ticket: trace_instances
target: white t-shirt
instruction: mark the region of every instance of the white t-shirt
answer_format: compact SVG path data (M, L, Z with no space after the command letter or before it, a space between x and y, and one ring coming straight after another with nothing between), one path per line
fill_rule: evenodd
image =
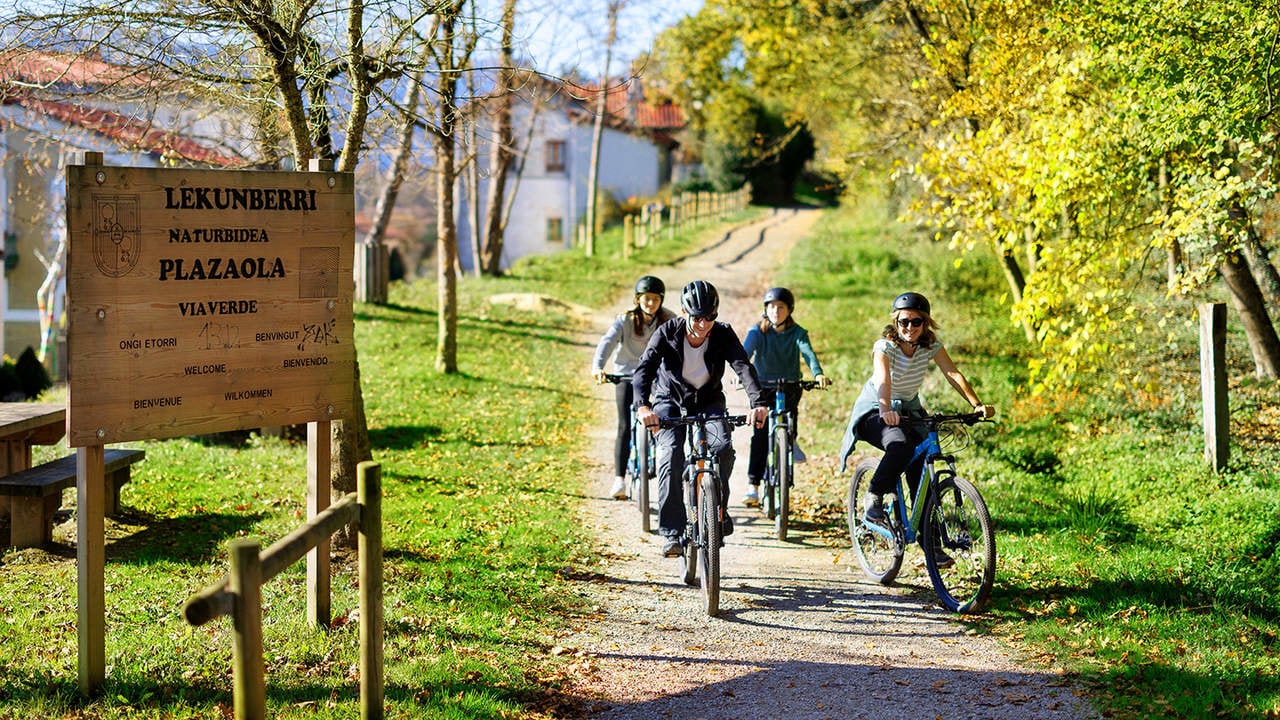
M684 343L682 378L693 387L700 389L710 381L711 377L705 361L705 353L709 343L705 341L698 347L692 347L686 336Z

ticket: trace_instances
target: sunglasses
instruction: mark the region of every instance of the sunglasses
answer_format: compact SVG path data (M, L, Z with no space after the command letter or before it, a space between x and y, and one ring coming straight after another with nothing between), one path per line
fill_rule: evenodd
M925 323L925 318L919 317L912 318L898 318L896 322L898 326L903 328L910 327L922 327Z
M713 313L706 315L690 315L690 322L712 322L716 320L718 316L718 313Z

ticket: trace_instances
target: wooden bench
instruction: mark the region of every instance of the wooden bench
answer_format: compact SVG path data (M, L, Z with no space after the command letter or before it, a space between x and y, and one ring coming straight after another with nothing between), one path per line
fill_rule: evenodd
M62 490L77 485L77 457L73 454L26 469L0 478L0 496L10 497L10 545L17 547L38 547L51 541L53 515L61 505ZM114 515L118 508L121 487L130 481L130 465L144 459L145 451L138 449L113 448L104 450L104 473L107 485L104 501L105 515Z

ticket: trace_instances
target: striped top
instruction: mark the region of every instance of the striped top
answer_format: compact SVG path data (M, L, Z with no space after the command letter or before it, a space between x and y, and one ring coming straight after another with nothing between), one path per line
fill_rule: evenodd
M897 406L900 402L911 407L919 407L923 404L916 398L923 383L926 371L934 356L942 350L943 346L940 341L935 340L929 348L917 348L915 353L909 357L895 343L883 338L874 343L873 355L885 355L889 361L891 389L891 398ZM873 378L867 382L855 403L852 413L853 419L878 408L879 389Z

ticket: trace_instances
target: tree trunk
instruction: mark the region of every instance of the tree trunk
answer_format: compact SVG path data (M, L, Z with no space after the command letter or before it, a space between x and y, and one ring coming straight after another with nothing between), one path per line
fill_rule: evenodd
M506 190L507 176L514 163L514 133L512 125L512 108L515 79L514 56L514 28L516 0L504 0L502 19L502 35L497 95L498 106L495 121L496 138L491 150L489 194L486 216L485 240L482 252L483 272L492 276L500 275L506 223Z
M466 132L467 146L470 150L471 156L466 164L467 192L467 209L469 214L470 236L470 250L473 276L481 276L485 270L483 260L482 209L480 204L481 170L479 159L479 143L478 118L467 124ZM474 88L469 78L469 94L475 98Z
M376 202L372 225L365 239L366 243L380 245L384 243L386 232L405 176L405 172L412 158L414 134L418 123L418 112L420 96L420 89L425 71L425 66L420 66L411 79L409 94L406 98L397 151L391 166L388 170L384 187Z
M1249 212L1238 200L1234 200L1229 207L1228 216L1242 233L1241 251L1266 303L1269 314L1280 313L1280 276L1270 258L1269 253L1259 238L1256 227Z
M610 0L608 6L608 33L606 40L605 62L596 105L587 191L587 199L585 229L585 254L589 257L594 255L596 231L596 213L598 202L598 186L600 159L604 124L607 112L607 99L610 82L610 68L612 49L616 39L617 16L621 6L620 0Z
M454 7L445 11L440 17L440 30L438 48L438 60L442 78L439 87L438 122L435 141L438 207L437 214L438 248L438 334L436 368L443 373L457 373L457 226L455 218L455 185L457 177L455 158L456 105L458 76L454 70L456 53L454 46L459 0Z
M357 478L356 469L359 462L372 459L371 446L367 430L367 420L364 409L362 393L357 392L353 399L352 415L347 419L331 423L331 483L334 499L355 491ZM360 373L357 359L354 365L354 381L358 390L361 386ZM355 533L348 533L351 539L355 538Z
M1000 259L1000 265L1010 289L1011 296L1015 303L1020 302L1024 294L1026 281L1022 270L1016 258L1010 249L1004 247L1002 243L997 243L997 253ZM1037 339L1035 325L1030 319L1024 319L1022 323L1028 343L1035 345Z
M1219 268L1231 294L1232 303L1242 321L1248 343L1255 365L1255 376L1260 379L1275 379L1280 377L1280 340L1268 314L1260 288L1239 253L1230 252Z
M1166 253L1166 265L1167 287L1170 291L1175 291L1179 287L1181 278L1185 265L1185 261L1180 241L1176 238L1170 238ZM1159 163L1158 174L1158 183L1161 207L1164 215L1168 217L1171 212L1171 208L1168 198L1168 162L1167 157L1162 156Z

